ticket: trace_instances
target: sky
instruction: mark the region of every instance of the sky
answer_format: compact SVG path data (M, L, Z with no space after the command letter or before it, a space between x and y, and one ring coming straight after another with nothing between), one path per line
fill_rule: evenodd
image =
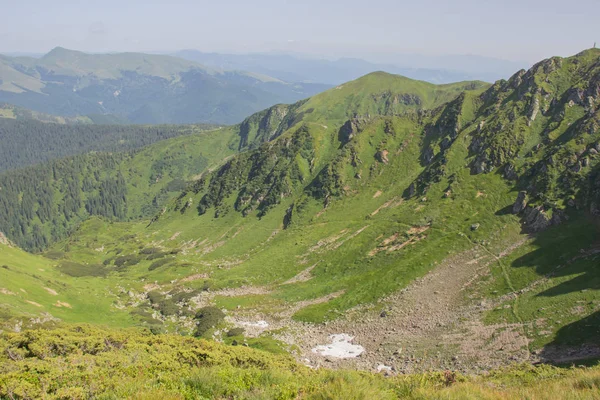
M0 52L21 52L44 53L57 46L89 52L152 51L174 51L182 49L196 49L204 51L243 53L275 51L306 54L324 57L358 57L380 62L393 62L400 54L451 55L480 55L508 60L532 62L552 55L568 56L593 46L595 40L600 43L598 20L600 13L600 0L411 0L222 0L218 1L190 0L104 0L100 1L72 0L0 0L2 16L0 27Z

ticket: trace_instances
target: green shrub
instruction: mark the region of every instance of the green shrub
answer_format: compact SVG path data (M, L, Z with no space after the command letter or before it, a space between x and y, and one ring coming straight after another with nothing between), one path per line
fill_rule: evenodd
M195 335L200 336L204 335L207 331L215 327L221 323L224 319L225 315L218 307L211 306L201 308L197 313L195 317L197 321L197 329Z
M161 259L156 261L151 264L148 268L149 271L152 271L169 263L172 261L172 258L167 258L169 259Z
M244 328L238 327L230 329L227 333L227 336L230 337L240 336L243 335L244 331L245 331Z
M65 253L60 251L48 251L44 253L44 256L47 258L55 260L58 260L64 257L65 255Z
M157 304L163 300L164 300L165 296L159 292L157 291L152 291L147 293L147 296L149 300L152 304Z
M185 181L180 179L176 179L171 181L166 185L166 190L170 192L180 192L187 188L188 183Z
M166 256L170 254L171 253L165 252L160 252L152 254L151 254L146 257L147 260L153 260L161 258Z
M140 256L131 254L133 255L122 256L115 258L114 263L115 267L122 268L128 266L132 266L138 264L142 259Z
M159 253L161 252L161 249L157 248L153 247L155 248L144 248L138 253L148 255Z
M173 297L172 298L175 303L180 303L187 304L191 298L192 298L200 294L202 292L199 290L192 290L194 291L187 292L181 291L177 292L172 290L169 294Z
M180 310L176 303L170 298L169 299L165 299L159 302L158 304L158 308L161 313L165 316L178 315Z
M73 277L103 277L107 275L108 271L105 266L100 264L86 265L75 262L69 261L64 261L59 265L58 269L62 272Z

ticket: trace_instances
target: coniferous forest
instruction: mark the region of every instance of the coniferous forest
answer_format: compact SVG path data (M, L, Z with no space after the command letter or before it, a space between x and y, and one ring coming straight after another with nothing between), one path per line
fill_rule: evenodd
M0 171L18 168L68 156L80 154L92 151L119 152L137 149L165 139L189 134L217 127L209 124L193 125L156 125L152 126L136 125L110 125L46 123L32 119L18 119L0 118L0 138L2 145L0 149Z

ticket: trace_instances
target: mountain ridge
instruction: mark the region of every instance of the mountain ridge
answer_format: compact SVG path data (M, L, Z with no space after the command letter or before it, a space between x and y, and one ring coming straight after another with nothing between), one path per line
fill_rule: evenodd
M0 57L0 101L14 104L40 112L68 116L95 114L113 114L127 118L134 123L196 123L200 122L237 123L250 114L276 103L296 101L325 89L327 85L291 83L256 73L235 71L220 71L205 67L197 63L170 56L139 53L89 54L58 47L39 59L24 57Z

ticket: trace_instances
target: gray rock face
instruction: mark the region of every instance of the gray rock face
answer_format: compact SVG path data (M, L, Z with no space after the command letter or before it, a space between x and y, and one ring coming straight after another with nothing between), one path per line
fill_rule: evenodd
M585 93L583 89L579 88L573 88L568 91L568 96L567 101L569 102L573 102L573 104L583 105L584 103L584 97Z
M440 143L440 148L443 152L444 151L451 147L452 142L452 139L449 137L445 137Z
M487 164L486 160L481 157L476 159L473 163L471 168L471 172L474 174L481 174L486 172L487 170Z
M357 115L351 119L346 121L340 129L338 133L338 139L344 144L348 142L359 133L361 132L365 125L367 123L371 120L370 115L362 116Z
M416 193L416 186L414 182L412 183L411 183L406 192L407 196L407 197L411 197L415 195Z
M530 108L530 113L528 122L528 126L532 126L531 125L535 120L540 110L540 101L538 96L536 95L532 101Z
M434 157L434 153L432 148L431 147L427 147L422 154L422 160L425 165L429 165L433 159Z
M520 191L514 204L512 210L513 214L518 214L520 213L526 208L528 200L527 192L525 191Z
M543 207L539 206L537 207L526 207L524 214L524 224L527 230L531 232L538 232L543 230L547 228L552 224L552 220L547 214Z
M508 163L504 169L504 173L503 175L505 179L512 180L516 180L518 177L514 166L512 163Z

